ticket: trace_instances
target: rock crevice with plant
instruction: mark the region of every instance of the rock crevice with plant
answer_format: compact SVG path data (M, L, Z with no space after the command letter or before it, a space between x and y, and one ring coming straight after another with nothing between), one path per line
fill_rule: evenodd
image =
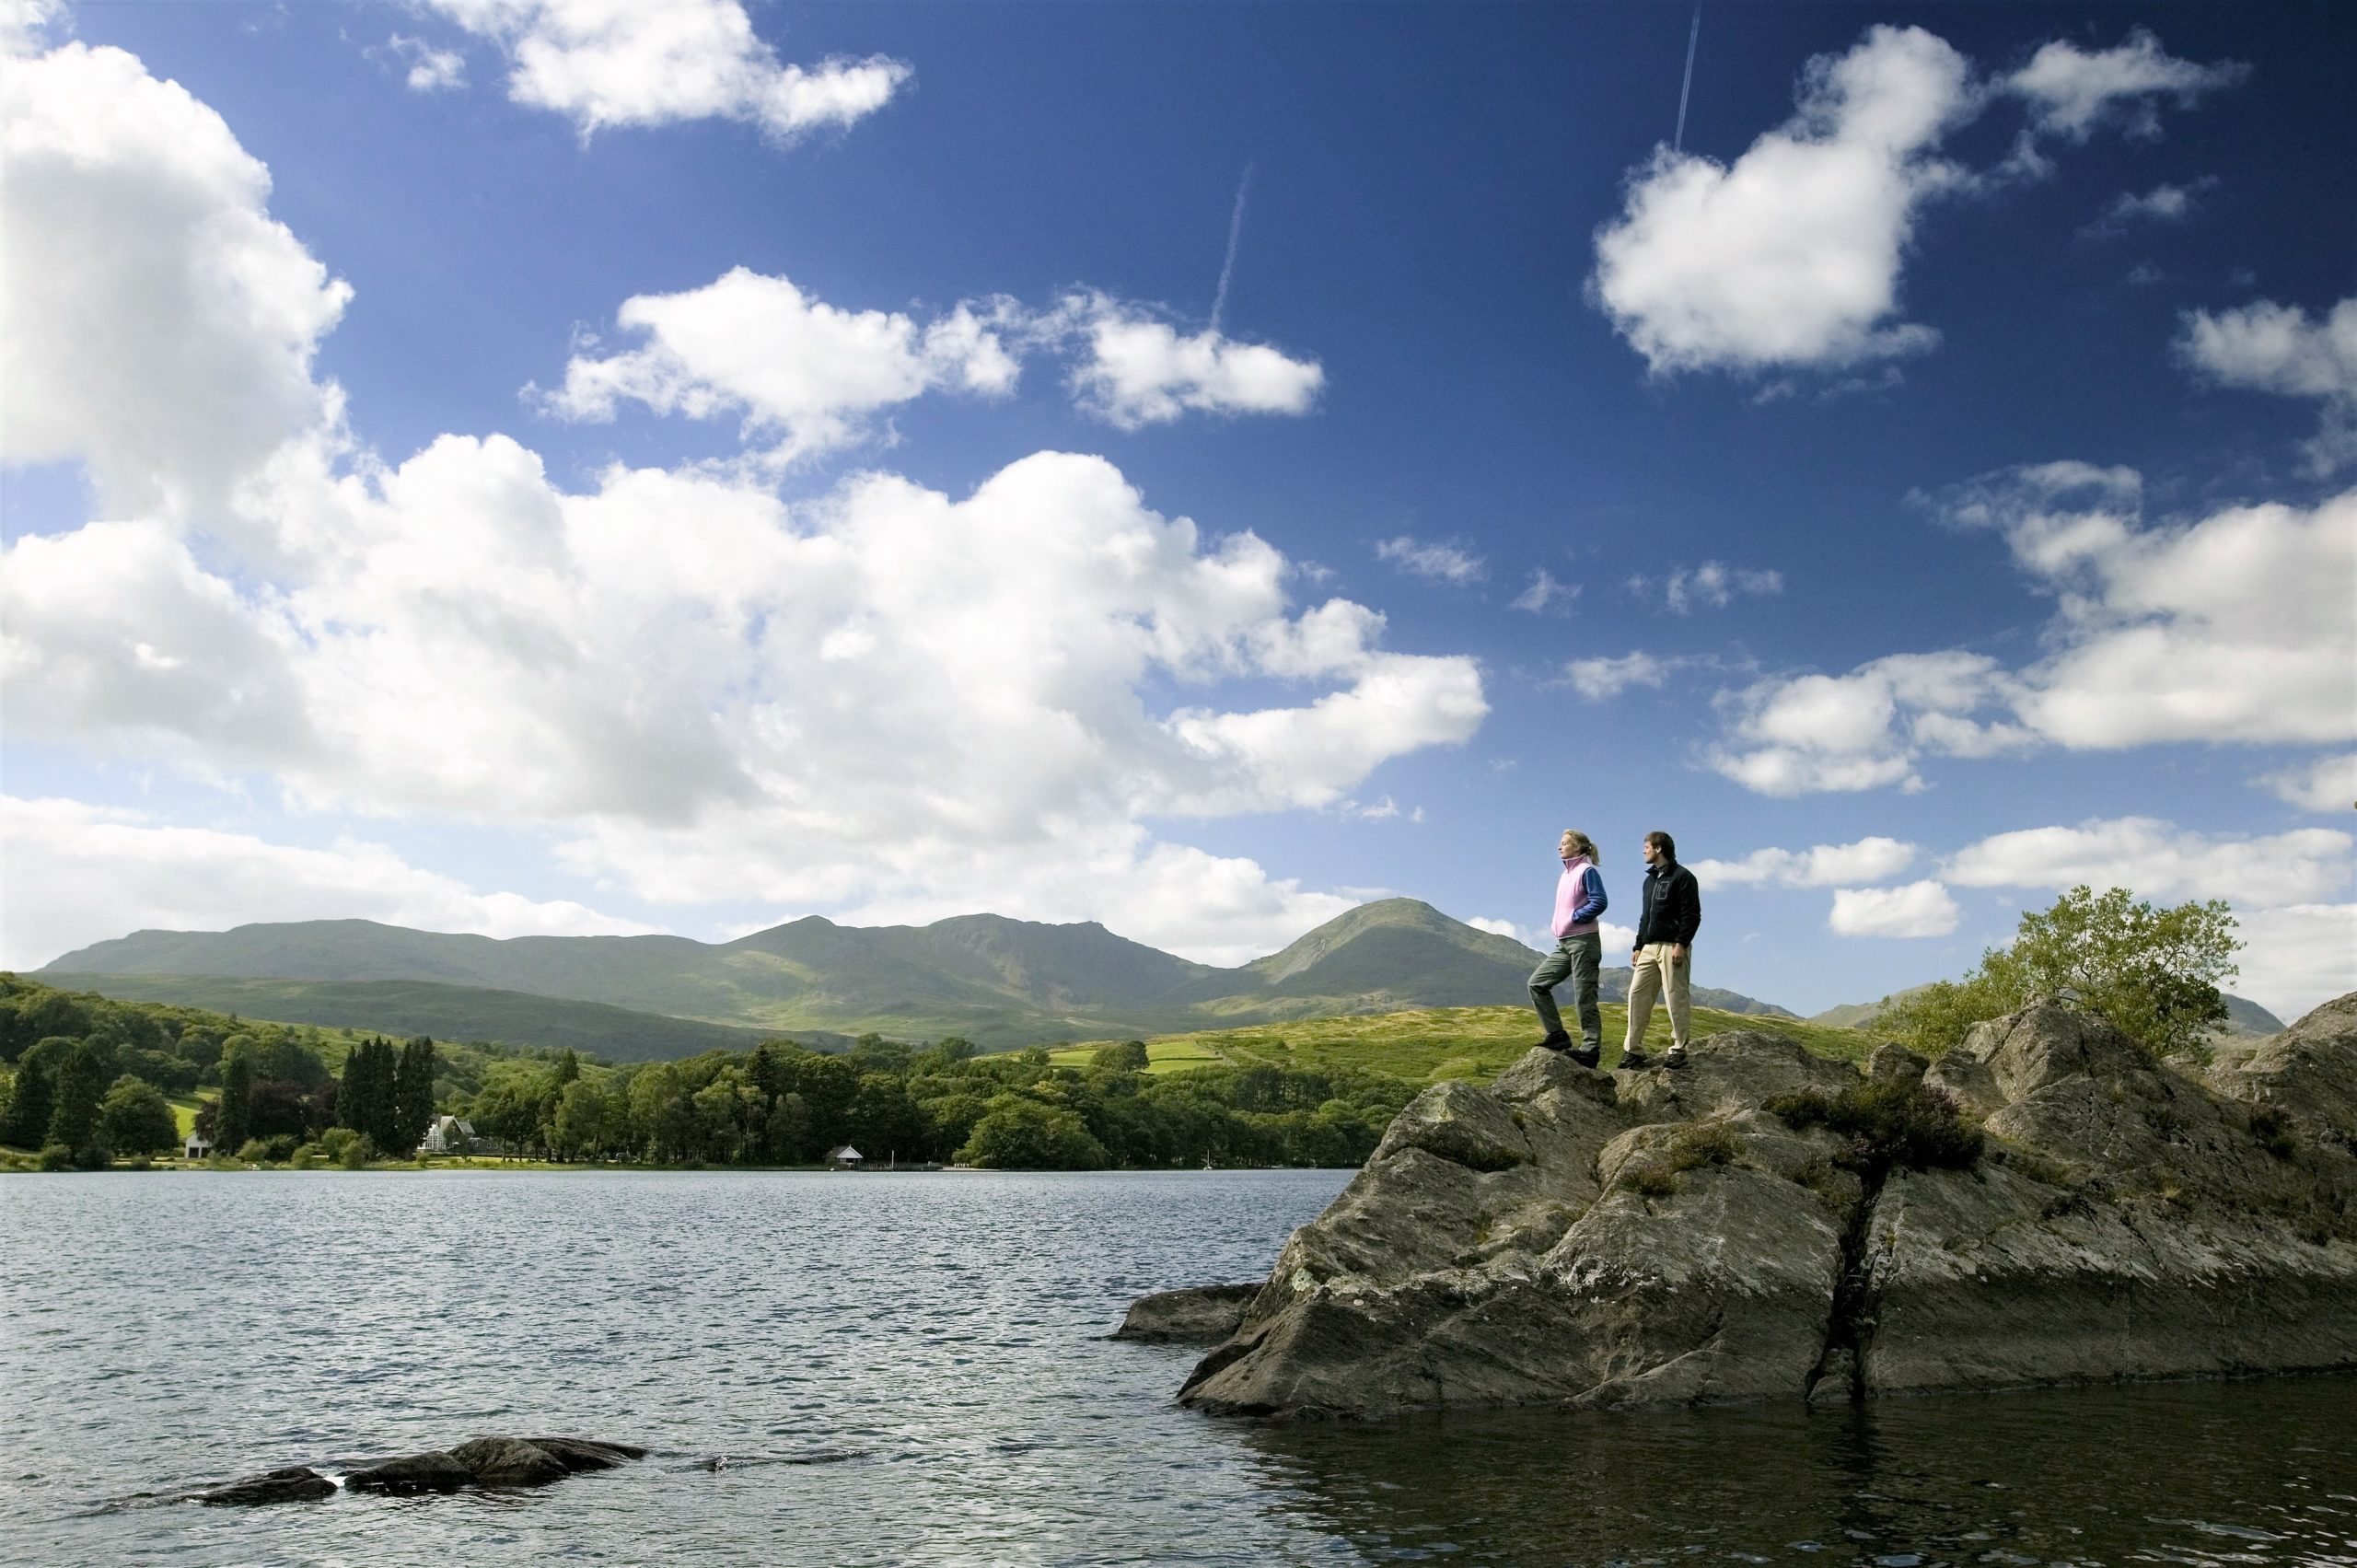
M2357 993L2261 1043L2166 1058L2084 1005L2047 999L1972 1026L1936 1061L1892 1043L1859 1071L1764 1033L1736 1031L1702 1041L1689 1073L1596 1073L1536 1050L1486 1087L1446 1082L1424 1091L1396 1119L1369 1163L1319 1218L1293 1234L1270 1276L1184 1384L1181 1402L1214 1413L1375 1416L1422 1409L1541 1402L1596 1408L1780 1399L1837 1403L1895 1392L2357 1367Z

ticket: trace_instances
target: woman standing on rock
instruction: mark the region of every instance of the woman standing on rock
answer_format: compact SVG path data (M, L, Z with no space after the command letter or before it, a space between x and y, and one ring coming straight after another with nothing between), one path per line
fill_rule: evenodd
M1540 1048L1569 1052L1572 1060L1595 1069L1600 1062L1601 1021L1597 993L1601 947L1598 922L1608 902L1599 870L1600 853L1587 834L1566 829L1558 844L1563 869L1558 882L1551 927L1558 946L1532 972L1527 984L1532 1003L1546 1031ZM1572 981L1575 1010L1582 1028L1582 1045L1573 1051L1552 993L1567 977Z

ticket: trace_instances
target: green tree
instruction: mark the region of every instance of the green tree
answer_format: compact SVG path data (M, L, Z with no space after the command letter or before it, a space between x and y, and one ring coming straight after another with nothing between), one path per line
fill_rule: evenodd
M2235 974L2235 921L2223 900L2191 901L2163 910L2119 888L2098 894L2079 885L2045 911L2024 913L2012 947L1985 951L1977 969L1960 981L1937 981L1893 1003L1875 1019L1875 1029L1934 1057L1956 1046L1974 1024L2018 1010L2036 997L2065 995L2162 1055L2198 1046L2227 1015L2218 982Z
M961 1163L1004 1169L1098 1169L1107 1164L1106 1150L1089 1132L1080 1115L1071 1109L1050 1106L1011 1093L995 1096L957 1156Z
M170 1107L156 1086L126 1074L117 1078L99 1105L97 1125L99 1143L120 1155L140 1155L171 1150L179 1144L178 1125Z
M226 1050L221 1071L222 1089L215 1118L213 1143L222 1150L242 1149L251 1136L251 1102L253 1080L251 1059L246 1051Z
M395 1125L393 1098L395 1066L392 1046L383 1039L372 1038L357 1043L347 1057L337 1101L338 1122L369 1137L379 1147L392 1147Z
M414 1150L432 1123L435 1112L435 1077L438 1063L435 1042L428 1037L419 1037L403 1047L396 1063L392 1094L393 1111L389 1142L380 1140L384 1146L398 1151Z
M614 1109L609 1093L598 1084L584 1077L564 1085L559 1094L550 1132L551 1152L556 1158L574 1161L597 1159L604 1155L614 1140Z
M97 1144L97 1129L99 1109L108 1085L107 1064L99 1048L86 1040L75 1044L60 1063L54 1074L53 1101L46 1142L73 1149L78 1156Z
M30 1150L44 1145L54 1106L54 1074L57 1061L72 1050L76 1042L55 1037L41 1040L25 1053L18 1064L6 1119L0 1121L0 1142Z
M1149 1062L1148 1049L1143 1040L1132 1040L1098 1049L1094 1055L1095 1064L1099 1068L1120 1072L1141 1072L1145 1070Z

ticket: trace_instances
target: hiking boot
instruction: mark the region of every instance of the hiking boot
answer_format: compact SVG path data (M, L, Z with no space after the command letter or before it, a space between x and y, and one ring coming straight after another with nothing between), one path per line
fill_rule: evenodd
M1689 1064L1689 1056L1684 1047L1678 1046L1671 1049L1664 1058L1663 1064L1667 1070L1679 1071L1686 1069Z
M1586 1069L1596 1069L1600 1063L1600 1046L1592 1044L1576 1050L1568 1051L1566 1054L1569 1060Z
M1570 1050L1573 1044L1567 1032L1556 1031L1549 1034L1537 1042L1535 1048L1559 1052Z
M1645 1070L1655 1065L1653 1059L1641 1050L1625 1050L1618 1067L1622 1070Z

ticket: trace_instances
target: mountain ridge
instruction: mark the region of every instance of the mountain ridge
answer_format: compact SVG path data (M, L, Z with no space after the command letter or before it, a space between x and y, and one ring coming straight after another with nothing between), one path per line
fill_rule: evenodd
M673 935L506 937L425 932L364 920L250 923L221 932L142 931L80 948L32 972L104 993L110 982L148 1001L226 981L303 983L308 1008L357 1007L363 998L331 988L390 981L503 994L495 1007L478 1000L507 1032L463 1035L532 1044L513 1032L530 1019L516 998L535 996L736 1029L932 1038L956 1033L993 1048L1317 1016L1518 1002L1538 954L1512 938L1480 930L1415 899L1388 899L1358 905L1271 954L1229 970L1200 964L1120 936L1096 922L1052 924L978 912L918 926L846 926L812 915L712 945ZM1697 986L1696 1004L1745 1013L1792 1014L1735 993ZM1625 997L1628 970L1604 971L1605 1000ZM459 1017L468 999L436 994L432 1005Z

